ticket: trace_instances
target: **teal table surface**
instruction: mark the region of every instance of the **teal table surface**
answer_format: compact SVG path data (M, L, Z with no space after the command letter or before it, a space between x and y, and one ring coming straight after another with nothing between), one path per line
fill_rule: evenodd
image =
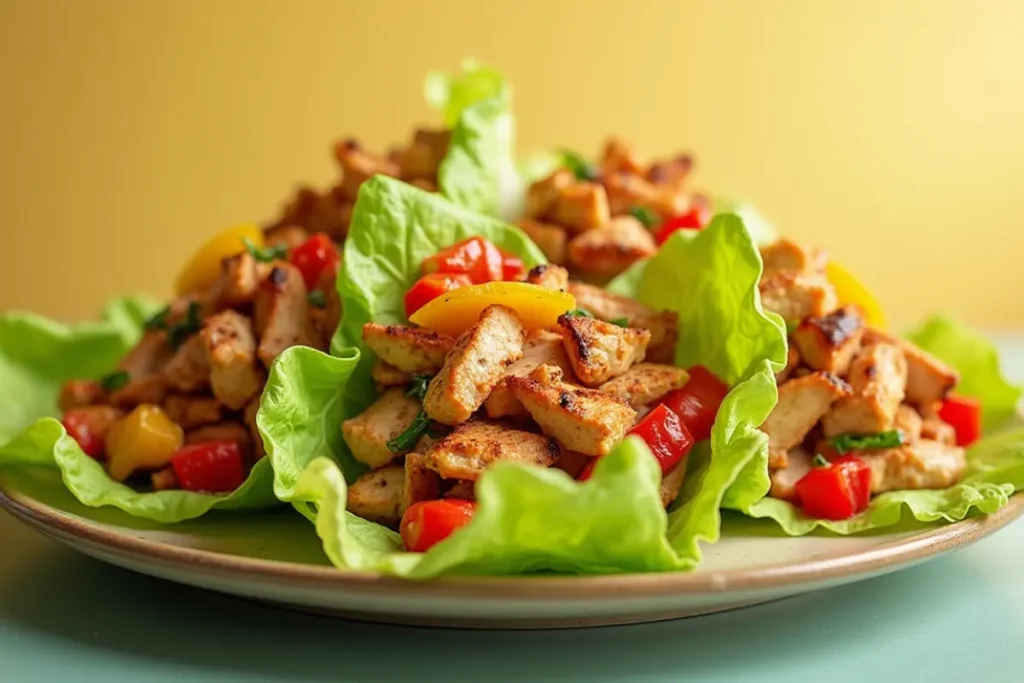
M25 528L10 517L0 513L0 683L93 681L107 683L207 681L301 682L482 681L500 683L517 681L664 682L680 680L778 682L813 681L1024 681L1024 522L1019 522L980 543L895 574L751 608L697 618L647 625L570 631L478 632L382 626L315 617L273 609L135 574L80 555ZM1024 380L1024 342L1000 337L1008 375Z

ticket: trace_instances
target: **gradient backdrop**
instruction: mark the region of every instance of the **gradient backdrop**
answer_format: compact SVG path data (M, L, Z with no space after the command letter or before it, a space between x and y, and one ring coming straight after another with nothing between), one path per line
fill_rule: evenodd
M64 317L92 315L107 297L130 288L165 296L180 264L208 234L240 221L259 221L272 215L298 181L325 182L334 176L328 145L351 133L377 148L406 138L415 123L435 121L421 99L421 81L428 68L456 68L462 56L472 55L503 68L513 83L521 152L556 144L593 152L611 131L632 140L644 153L695 152L699 185L748 198L793 237L823 244L879 292L895 322L910 323L939 306L979 325L1004 328L1024 325L1022 199L1024 170L1024 2L764 0L688 2L418 0L349 2L264 0L0 0L0 145L5 259L0 274L0 309L20 307Z

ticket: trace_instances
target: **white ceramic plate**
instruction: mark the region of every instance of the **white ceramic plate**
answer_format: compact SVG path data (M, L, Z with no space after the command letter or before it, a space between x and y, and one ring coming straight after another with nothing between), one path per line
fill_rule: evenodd
M771 523L728 515L722 541L705 549L706 561L694 572L581 577L453 578L416 583L375 574L338 571L327 564L311 524L288 508L262 513L256 525L251 515L212 514L198 521L163 527L108 508L95 509L82 506L63 487L52 470L0 470L0 504L26 524L95 558L152 576L305 611L383 622L481 628L577 627L654 621L702 614L746 606L895 571L984 538L1024 514L1024 498L1016 497L1001 512L951 525L902 527L898 531L849 537L819 536L792 538L780 535Z

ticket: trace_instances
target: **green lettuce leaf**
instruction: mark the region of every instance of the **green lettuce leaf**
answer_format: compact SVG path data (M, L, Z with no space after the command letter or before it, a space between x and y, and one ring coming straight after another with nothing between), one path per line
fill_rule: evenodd
M848 520L832 521L809 518L797 507L787 502L767 497L737 508L754 517L767 518L775 520L788 535L804 535L818 528L841 534L850 534L894 525L911 518L922 522L959 521L971 514L991 514L1009 503L1009 496L1024 487L1024 429L1014 429L989 436L970 447L966 453L967 465L962 482L946 489L894 491L875 496L864 513ZM976 398L982 402L985 432L991 434L1007 424L1014 415L1022 390L1009 384L1001 375L997 351L987 340L965 327L946 317L936 316L906 337L957 369L962 377L957 393ZM761 473L767 481L767 468Z
M430 106L441 112L446 127L454 127L467 108L479 102L490 99L510 100L511 96L510 88L504 76L496 69L482 65L472 58L463 60L461 74L452 75L441 71L432 72L427 75L424 85L424 96Z
M745 202L714 195L711 199L711 209L714 214L723 213L731 213L740 217L756 245L761 246L775 242L778 238L778 233L774 225L752 205Z
M29 313L10 313L0 317L0 386L5 388L0 394L0 466L57 466L70 492L82 503L93 507L112 506L134 515L160 522L175 522L200 516L213 507L235 510L258 508L278 504L272 493L272 471L268 460L258 462L246 482L231 495L217 496L181 491L140 493L109 478L100 463L85 454L54 416L58 414L57 397L61 383L73 378L97 378L110 371L120 359L139 339L146 319L160 307L156 302L143 297L132 297L114 301L106 308L100 321L67 326Z

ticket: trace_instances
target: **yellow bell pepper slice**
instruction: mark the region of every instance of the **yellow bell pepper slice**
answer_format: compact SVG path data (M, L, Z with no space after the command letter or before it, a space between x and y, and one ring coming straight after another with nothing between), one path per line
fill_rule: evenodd
M499 304L514 310L527 329L545 329L555 326L560 315L576 307L575 297L565 292L548 290L529 283L500 281L469 286L453 290L434 299L416 311L410 318L411 322L427 329L455 336L459 335L477 322L483 310L492 304Z
M836 262L830 261L826 268L826 276L835 288L840 305L855 305L860 308L868 325L883 330L887 328L886 318L880 304L867 288L849 271Z
M258 248L264 248L264 238L262 230L257 225L243 224L229 229L213 237L194 253L179 273L176 284L176 294L183 295L197 293L211 286L220 275L222 259L239 253L245 249L245 239L249 240Z
M183 430L162 409L154 405L142 404L121 420L113 425L108 433L106 443L108 473L115 481L125 481L136 469L155 470L166 466L174 453L183 446Z

